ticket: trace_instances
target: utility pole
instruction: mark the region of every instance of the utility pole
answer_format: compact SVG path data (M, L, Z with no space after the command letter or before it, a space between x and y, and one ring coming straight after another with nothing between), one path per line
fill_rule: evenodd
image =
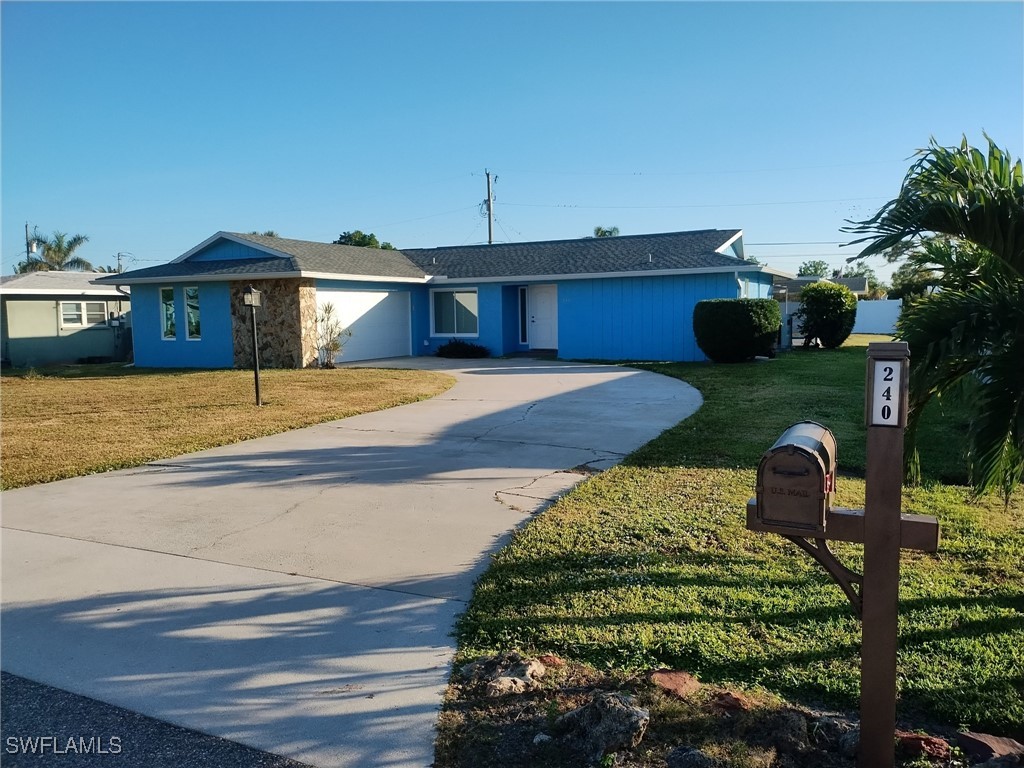
M26 265L31 258L31 256L35 249L32 246L34 245L34 241L31 240L29 234L29 225L26 220L25 227L26 258Z
M488 244L493 244L493 208L494 198L493 200L491 173L485 169L487 188L487 193L486 204L488 219Z

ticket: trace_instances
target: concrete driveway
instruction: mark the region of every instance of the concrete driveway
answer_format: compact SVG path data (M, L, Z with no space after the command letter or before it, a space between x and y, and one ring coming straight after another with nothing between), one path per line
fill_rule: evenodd
M433 728L455 646L449 632L491 554L517 525L582 479L579 468L604 469L699 408L700 394L683 382L632 369L531 360L444 361L434 358L408 358L378 363L390 367L425 367L448 371L458 379L451 391L431 400L155 463L147 466L5 492L3 498L1 667L11 673L316 766L428 766L433 760Z

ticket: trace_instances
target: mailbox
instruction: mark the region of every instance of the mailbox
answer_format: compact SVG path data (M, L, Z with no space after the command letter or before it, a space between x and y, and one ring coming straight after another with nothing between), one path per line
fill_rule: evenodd
M756 517L761 528L782 533L809 535L824 534L826 517L835 490L836 444L833 433L827 428L815 422L805 421L790 426L763 456L758 467L756 490Z

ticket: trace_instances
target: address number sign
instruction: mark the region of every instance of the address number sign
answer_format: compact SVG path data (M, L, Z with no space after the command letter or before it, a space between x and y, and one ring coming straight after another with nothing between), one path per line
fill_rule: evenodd
M874 372L871 397L871 410L869 422L869 426L901 426L901 386L902 366L900 360L875 360L874 365Z

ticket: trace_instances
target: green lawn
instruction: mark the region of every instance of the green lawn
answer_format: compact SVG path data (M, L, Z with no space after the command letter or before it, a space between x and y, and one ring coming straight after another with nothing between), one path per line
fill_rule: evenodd
M587 481L525 527L493 560L458 627L461 659L510 650L558 653L569 659L629 673L661 665L688 670L707 683L766 689L795 703L858 709L860 626L844 596L815 562L781 537L745 531L745 502L753 493L757 461L788 424L805 418L823 422L837 434L840 477L838 505L863 507L864 430L863 419L864 345L838 349L787 352L774 361L734 365L665 364L646 367L693 383L706 399L698 413L630 456L624 464ZM960 453L962 414L931 414L924 433L922 456L927 485L905 490L904 511L937 515L943 530L938 554L905 553L901 586L900 715L909 722L932 722L1024 736L1024 500L1020 491L1007 507L996 497L973 501L965 487L940 483L965 479ZM835 548L851 567L861 570L860 547L841 544Z

